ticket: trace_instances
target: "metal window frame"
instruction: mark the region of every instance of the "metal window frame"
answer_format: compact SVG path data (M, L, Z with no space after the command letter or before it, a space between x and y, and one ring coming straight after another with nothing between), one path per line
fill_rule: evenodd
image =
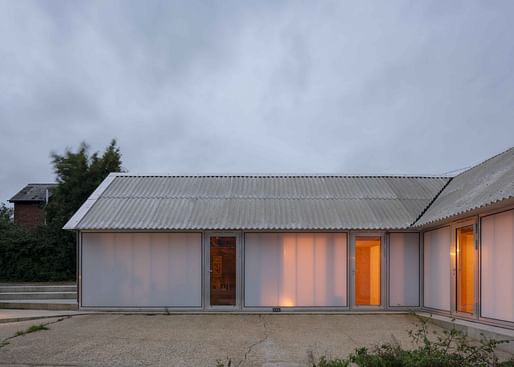
M509 329L514 329L514 322L482 316L482 309L481 305L482 295L482 218L514 210L514 205L509 204L502 207L489 208L478 213L474 212L473 215L457 218L452 221L449 220L436 226L428 227L420 230L420 238L422 245L421 255L424 256L424 233L446 227L452 228L453 225L472 220L476 220L476 235L478 239L478 281L476 285L478 287L478 291L476 295L478 304L478 317L474 318L470 318L468 313L464 315L424 306L424 288L421 289L421 310L440 315L462 319L472 322L481 324L494 326ZM421 285L424 287L424 260L422 258L420 279Z
M350 284L349 291L349 299L350 309L356 311L382 311L387 309L389 295L386 288L387 276L387 266L386 251L387 231L359 231L359 232L350 232L349 255L350 265L348 268L348 276ZM355 267L356 269L355 260L355 240L362 237L379 237L381 242L381 262L380 277L381 275L380 284L380 305L357 305L355 301Z
M204 233L200 231L139 231L135 230L131 231L124 231L120 230L116 231L93 231L95 230L86 231L78 230L79 244L79 252L78 256L80 260L77 265L78 274L77 285L78 307L78 311L100 311L115 312L119 311L134 312L171 312L196 312L201 311L205 308L203 293L204 293L203 274L201 277L201 298L200 296L201 306L104 306L100 305L94 306L83 306L83 286L82 282L83 278L83 268L82 264L83 260L83 248L84 244L83 237L83 233L132 233L130 234L145 233L165 234L174 233L196 233L200 235L200 239L202 262L204 257L203 250L204 252ZM201 263L201 272L204 268L203 263Z
M497 319L485 316L482 316L482 273L482 233L481 226L482 228L482 219L485 217L491 216L511 211L514 211L514 206L508 206L502 210L498 210L485 212L479 215L477 220L479 231L479 251L480 255L479 278L479 283L478 306L479 310L477 319L479 322L509 329L514 329L514 322L509 321L505 320Z
M448 228L451 236L451 224L441 224L441 225L424 230L420 232L420 242L421 240L420 254L420 309L425 310L432 313L440 314L446 316L451 316L451 298L450 301L450 310L446 310L432 307L425 306L425 250L425 243L424 241L425 233L438 230L444 228ZM451 275L451 259L450 261L450 277ZM452 297L451 290L450 286L450 297ZM451 249L451 242L450 243L450 251ZM451 281L451 278L448 280Z
M417 310L421 308L422 302L421 296L422 294L421 282L422 280L422 255L421 232L415 231L392 231L387 233L387 252L386 256L387 260L387 289L388 301L385 309L398 311ZM391 279L390 275L391 271L391 234L416 234L418 237L418 295L418 304L410 306L406 305L395 306L390 304L391 294L390 296L391 284Z
M297 313L306 312L346 312L350 311L349 290L349 258L350 236L350 231L337 231L315 230L310 231L304 230L290 230L286 231L274 230L269 230L265 231L243 231L243 262L242 280L243 286L242 301L242 306L241 311L246 312L274 312L273 309L277 308L281 310L278 312L293 312ZM246 246L245 242L246 234L259 233L259 234L268 233L272 233L279 234L283 233L296 234L345 234L346 240L346 306L296 306L292 307L276 306L246 306L245 299L245 284L244 280L245 272L245 264L246 260L244 247Z
M451 243L450 247L451 257L450 265L451 269L450 273L451 277L450 285L451 291L451 313L454 317L458 317L459 319L476 320L478 319L478 310L479 300L478 296L479 290L478 282L479 264L479 251L476 242L479 239L478 234L477 217L472 217L454 222L450 225L451 233ZM474 297L473 304L474 302L473 312L470 314L462 311L458 311L457 298L457 283L458 279L457 274L457 263L458 259L457 250L457 232L459 228L469 227L470 225L473 228L475 245L474 246L474 269L473 273L474 281Z
M230 312L241 311L243 292L242 265L243 252L242 239L242 231L204 231L202 248L203 252L202 260L203 298L203 309L208 312ZM211 274L210 269L210 237L236 237L236 301L235 305L210 305L210 278Z

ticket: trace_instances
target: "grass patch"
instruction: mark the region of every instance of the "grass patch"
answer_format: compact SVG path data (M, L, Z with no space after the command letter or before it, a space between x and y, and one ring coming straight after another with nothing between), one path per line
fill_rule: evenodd
M24 336L24 335L40 331L47 330L48 330L48 327L44 324L36 324L38 325L33 325L28 328L29 329L18 331L16 332L15 336Z

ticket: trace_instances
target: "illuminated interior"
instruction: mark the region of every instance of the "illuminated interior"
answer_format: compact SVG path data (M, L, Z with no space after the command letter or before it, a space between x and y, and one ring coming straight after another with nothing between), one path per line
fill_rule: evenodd
M332 236L321 234L285 234L281 239L281 244L280 248L282 252L280 269L282 269L281 274L280 295L278 299L278 305L282 307L307 306L323 306L337 304L334 300L337 295L333 293L334 289L329 285L334 283L334 279L330 279L330 273L335 267L335 256L342 257L342 248L337 249ZM343 289L338 289L339 293L343 293Z
M245 306L254 307L333 307L346 306L347 247L346 234L342 233L247 233L245 237Z
M380 290L381 278L380 274L381 266L381 239L378 237L358 237L355 242L355 299L356 305L380 305Z
M236 237L210 237L210 305L236 305Z
M475 260L474 255L475 251L474 244L474 235L473 226L465 226L457 229L457 255L456 259L457 263L457 312L473 313L474 297L474 268Z

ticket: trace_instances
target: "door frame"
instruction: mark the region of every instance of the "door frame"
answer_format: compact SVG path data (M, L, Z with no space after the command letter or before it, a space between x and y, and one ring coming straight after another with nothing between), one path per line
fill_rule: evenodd
M217 312L222 311L240 311L242 303L242 253L241 232L229 231L210 231L204 233L203 250L204 255L203 262L204 276L203 274L204 283L203 300L204 310ZM236 237L236 303L234 306L228 305L210 305L210 276L211 275L210 268L210 237Z
M386 280L387 274L386 243L386 232L381 231L373 232L354 232L350 234L349 249L349 282L349 301L350 309L364 311L368 310L371 311L381 310L385 309L388 302L387 298L388 298L386 285L387 279ZM356 305L355 288L355 277L356 273L355 256L355 242L358 237L379 237L381 242L381 247L380 292L380 305Z
M480 260L479 255L479 237L477 219L475 218L471 218L454 223L450 226L451 232L451 245L450 249L451 256L450 267L451 283L450 281L451 297L450 308L451 314L460 318L464 318L476 320L479 316L479 292L480 288L479 283L479 266ZM474 278L474 300L473 313L471 314L457 310L457 231L459 228L472 226L474 234L474 272L473 270Z

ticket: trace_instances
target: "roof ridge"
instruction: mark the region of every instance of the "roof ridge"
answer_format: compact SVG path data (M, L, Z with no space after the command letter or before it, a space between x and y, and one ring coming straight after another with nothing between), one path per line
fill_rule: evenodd
M209 178L234 178L238 177L245 178L323 178L329 177L336 178L400 178L411 179L415 178L428 179L448 179L452 176L436 175L421 175L383 174L376 175L370 174L172 174L162 173L158 174L144 173L139 174L137 173L125 173L114 175L118 178L141 177L172 177Z
M453 177L454 178L458 177L468 172L469 171L474 169L498 157L505 154L514 149L514 146L511 147L493 156L471 166Z
M256 196L244 195L240 196L216 195L203 196L181 195L164 196L160 195L150 196L141 195L143 196L127 195L122 196L110 195L102 195L101 199L118 199L122 200L127 199L213 199L236 200L246 199L265 200L303 200L307 199L326 200L396 200L418 200L426 201L431 198L408 197L404 198L392 197L362 197L340 196L265 196Z
M512 184L511 178L514 171L514 167L512 158L512 154L514 147L511 147L467 169L456 176L448 183L434 199L422 214L413 224L416 227L424 226L469 212L505 200L509 200L514 196L510 188L504 186ZM490 167L498 164L500 162L506 162L499 171L498 167L494 172L502 172L502 178L505 171L507 181L498 181L495 175L491 175ZM470 191L466 185L472 185L474 189ZM489 167L489 173L486 171ZM464 176L467 172L468 176Z
M423 217L426 212L427 212L437 199L444 191L452 181L453 177L446 182L436 194L430 201L423 210L411 224L410 227L416 227L416 225Z

